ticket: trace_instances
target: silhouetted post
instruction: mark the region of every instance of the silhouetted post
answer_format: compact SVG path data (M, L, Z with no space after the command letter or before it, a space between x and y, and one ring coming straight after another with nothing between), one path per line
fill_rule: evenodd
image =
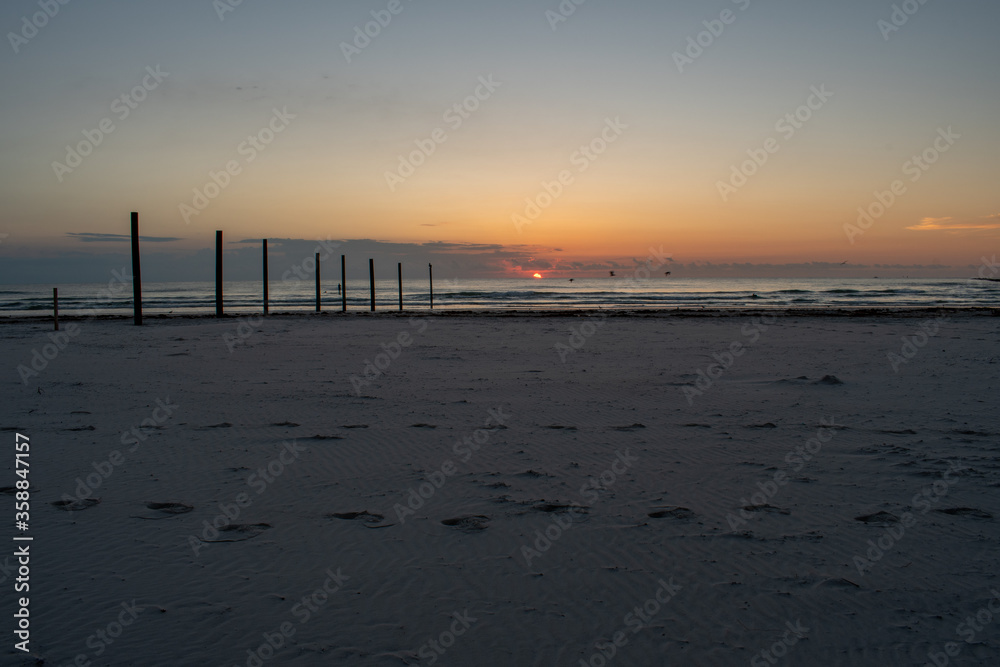
M370 258L369 262L370 274L370 292L371 304L370 308L373 313L376 310L375 293L374 261Z
M315 262L316 268L315 272L316 290L316 311L317 313L321 312L321 290L320 253L315 253Z
M224 315L223 304L223 232L217 229L216 234L216 316L221 319Z
M54 330L57 331L59 330L58 312L58 288L53 288L53 304L54 326Z
M343 254L341 257L341 273L342 295L342 312L347 312L346 274L346 259Z
M267 315L269 311L268 258L268 244L267 239L262 239L263 263L263 311L264 315Z
M430 309L433 309L433 269L432 264L429 264L429 273L430 295Z
M131 212L131 239L132 261L133 287L134 313L134 323L137 327L142 325L141 276L138 219L138 212Z
M398 262L398 275L399 297L399 310L403 312L403 293L402 270L402 264Z

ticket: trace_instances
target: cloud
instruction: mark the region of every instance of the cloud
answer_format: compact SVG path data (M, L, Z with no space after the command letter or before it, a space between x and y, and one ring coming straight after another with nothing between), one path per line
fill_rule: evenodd
M934 218L930 217L924 218L916 225L907 227L908 230L921 231L975 231L1000 229L1000 214L995 214L978 218L961 219L950 217Z
M85 243L126 243L131 241L131 235L97 233L67 233L67 236L78 240ZM140 236L141 241L157 243L181 241L183 238L171 237L162 237Z

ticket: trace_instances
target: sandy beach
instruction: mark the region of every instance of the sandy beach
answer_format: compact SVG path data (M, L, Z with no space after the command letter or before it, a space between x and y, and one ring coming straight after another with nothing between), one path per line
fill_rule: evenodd
M1000 418L996 388L1000 320L985 313L907 313L847 316L733 313L701 317L583 313L563 317L411 314L209 319L151 319L140 329L123 320L64 321L60 337L43 320L0 324L5 378L2 423L12 453L17 433L30 438L30 580L32 647L30 659L6 644L4 665L498 665L857 665L992 664L1000 659ZM6 456L5 493L13 506L14 456ZM1 562L6 586L18 575L11 550ZM13 615L15 602L5 594L3 612Z

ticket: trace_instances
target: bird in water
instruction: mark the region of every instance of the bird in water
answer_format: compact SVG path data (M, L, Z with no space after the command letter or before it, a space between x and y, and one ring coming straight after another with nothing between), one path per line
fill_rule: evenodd
M670 276L672 272L668 271L663 275L668 276Z
M610 277L615 277L615 273L614 271L610 271Z
M753 299L759 299L762 297L760 297L755 293L748 298Z

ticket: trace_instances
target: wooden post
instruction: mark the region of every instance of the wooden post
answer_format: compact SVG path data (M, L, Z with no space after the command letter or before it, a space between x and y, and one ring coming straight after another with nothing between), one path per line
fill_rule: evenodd
M321 312L321 276L320 263L321 265L320 253L315 253L315 263L316 267L315 271L316 293L316 311L317 313Z
M59 331L58 310L58 288L53 288L53 304L54 326L54 331Z
M132 261L133 287L134 315L134 323L137 327L142 325L142 307L141 276L139 239L138 216L138 212L131 212L131 239Z
M371 303L370 308L373 313L376 309L375 296L375 288L374 265L374 260L370 258L369 262L370 274L370 293Z
M263 239L262 247L263 253L263 311L264 315L267 315L269 311L269 303L268 252L268 243L267 239Z
M433 269L432 264L429 264L429 270L430 292L430 309L433 309Z
M343 254L341 257L341 274L342 296L342 312L347 312L346 274L346 259Z
M216 317L221 318L224 316L223 303L223 232L217 229L216 234Z
M402 270L402 264L398 262L398 274L399 296L399 310L403 312L403 293Z

